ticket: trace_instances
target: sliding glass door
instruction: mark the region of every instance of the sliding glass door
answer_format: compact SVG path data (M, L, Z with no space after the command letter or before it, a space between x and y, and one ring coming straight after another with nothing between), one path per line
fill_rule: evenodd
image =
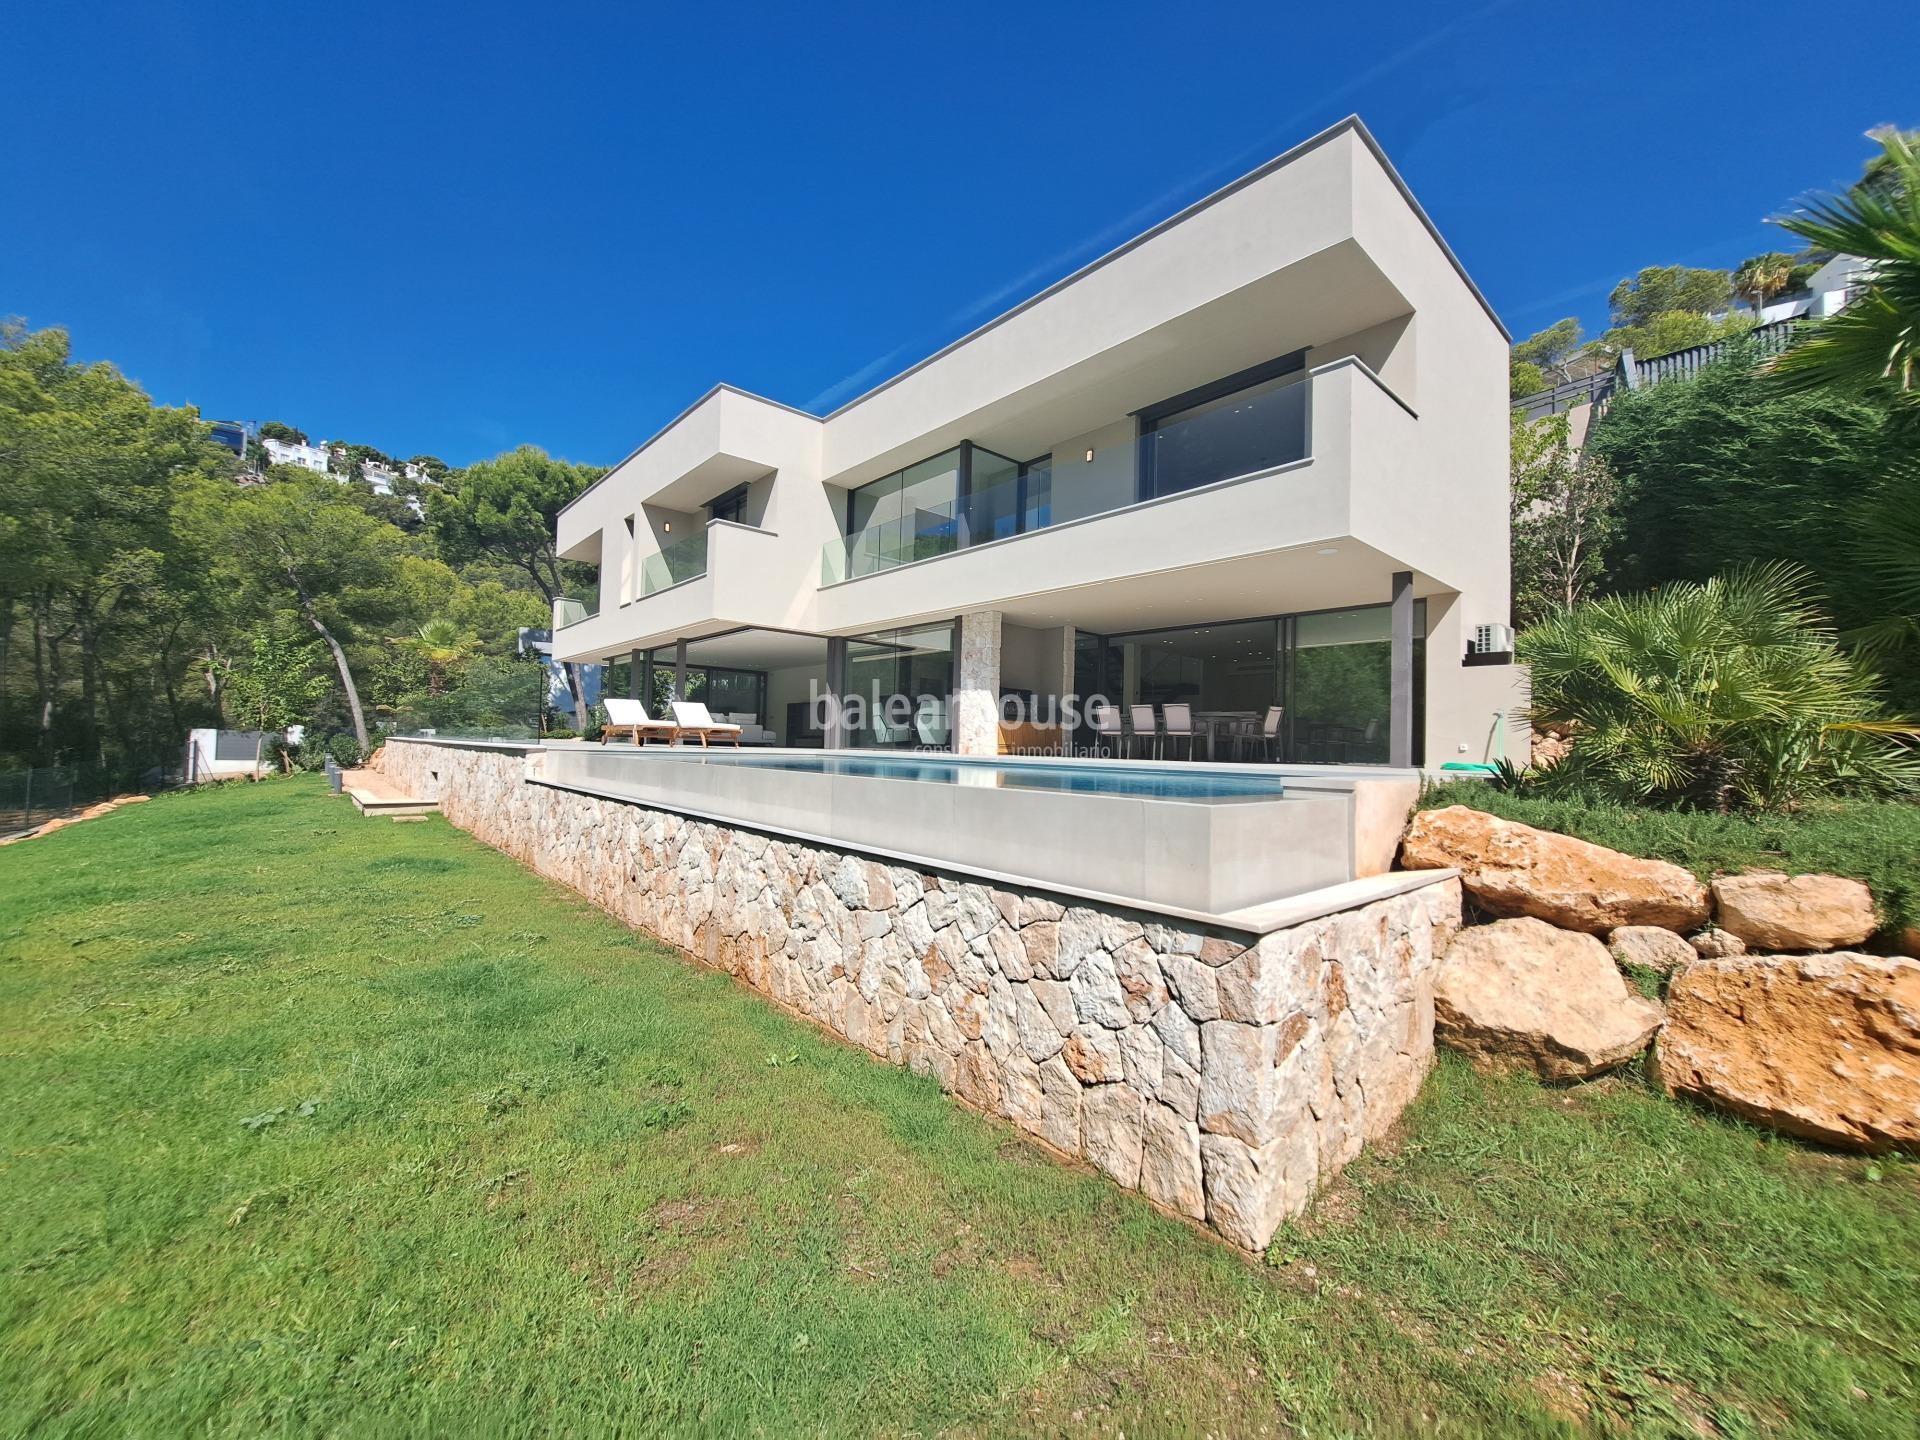
M1293 621L1289 718L1292 757L1302 763L1388 764L1391 679L1390 606L1374 606L1302 615ZM1413 646L1415 764L1419 762L1424 709L1424 603L1415 601L1415 636Z
M1161 726L1168 704L1187 706L1196 734L1195 752L1201 759L1277 759L1300 763L1385 765L1389 759L1391 676L1390 606L1381 605L1103 636L1082 631L1076 638L1076 688L1082 699L1103 696L1129 713L1136 704L1152 707ZM1421 763L1420 739L1424 726L1425 604L1415 601L1413 650L1415 763ZM1279 728L1269 745L1264 726L1272 706L1282 707ZM1090 744L1094 738L1083 730L1078 743Z
M953 625L945 624L897 629L849 638L847 645L848 698L854 703L849 722L858 722L850 743L863 748L947 748L951 739L950 697L953 683Z

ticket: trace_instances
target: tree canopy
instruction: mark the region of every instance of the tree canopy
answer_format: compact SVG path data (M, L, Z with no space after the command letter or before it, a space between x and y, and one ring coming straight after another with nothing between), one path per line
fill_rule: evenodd
M1724 307L1732 296L1731 280L1725 271L1674 266L1647 266L1632 277L1621 280L1608 297L1615 327L1647 326L1659 315L1676 312L1704 315Z
M495 459L469 466L427 500L428 521L443 554L453 563L490 558L521 569L548 600L563 592L564 578L554 548L555 523L560 510L605 472L603 467L573 464L550 456L535 446L522 446Z
M601 472L522 449L480 465L466 501L446 511L449 548L413 514L402 493L377 497L362 480L314 474L297 466L249 467L207 439L208 428L191 409L160 407L109 365L76 362L65 332L0 326L0 762L91 766L101 788L134 782L148 768L178 764L186 731L194 725L307 723L320 741L344 731L357 751L379 726L429 722L429 713L507 733L538 722L545 693L544 672L517 654L518 629L548 624L550 593L566 579L545 528L561 504ZM457 492L465 475L420 456L429 477ZM261 433L295 442L305 435L284 422L268 422ZM395 492L421 490L432 504L440 490L395 479ZM371 447L343 446L351 461L385 457Z

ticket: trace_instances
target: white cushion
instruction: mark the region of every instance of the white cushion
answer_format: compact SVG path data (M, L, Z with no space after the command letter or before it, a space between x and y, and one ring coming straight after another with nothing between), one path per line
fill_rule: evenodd
M658 723L648 715L641 701L616 697L603 697L603 703L608 713L609 724L616 726L648 725Z
M704 703L695 701L673 701L671 705L676 723L684 727L714 730L736 729L741 727L721 723L714 720Z

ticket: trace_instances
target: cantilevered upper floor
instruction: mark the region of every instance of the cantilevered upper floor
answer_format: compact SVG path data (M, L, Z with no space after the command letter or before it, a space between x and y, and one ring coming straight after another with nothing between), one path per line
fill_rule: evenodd
M717 386L569 506L558 521L562 557L598 566L598 594L561 603L555 657L591 661L749 625L840 636L988 607L1030 622L1110 628L1315 609L1385 599L1392 575L1411 572L1417 595L1442 599L1449 634L1507 617L1506 332L1361 122L1351 118L1265 164L823 418Z

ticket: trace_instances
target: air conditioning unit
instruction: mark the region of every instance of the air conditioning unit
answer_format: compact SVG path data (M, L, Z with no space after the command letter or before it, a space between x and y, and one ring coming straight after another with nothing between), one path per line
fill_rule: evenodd
M1499 623L1478 624L1474 629L1469 654L1511 654L1514 647L1514 632L1511 626Z

